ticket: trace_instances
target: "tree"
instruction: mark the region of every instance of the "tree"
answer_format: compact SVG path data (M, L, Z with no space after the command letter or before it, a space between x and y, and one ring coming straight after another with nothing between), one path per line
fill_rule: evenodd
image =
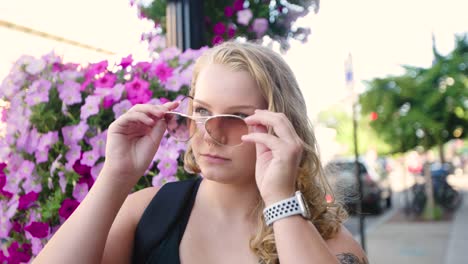
M323 111L318 114L318 122L325 125L326 127L336 129L336 140L341 144L347 147L346 155L352 155L354 146L353 145L353 123L351 113L348 113L343 109L339 107L333 107L324 111ZM371 117L365 117L358 119L358 126L359 144L358 148L361 153L367 152L368 150L375 149L380 154L387 154L390 150L390 146L380 139L375 131L370 128L370 123L373 122Z
M405 73L400 76L392 76L385 78L377 78L368 82L368 90L360 96L363 115L376 111L379 118L371 123L371 126L383 140L392 146L392 152L405 152L419 145L427 149L439 145L441 162L445 160L443 154L443 144L454 138L463 138L467 136L468 122L468 64L468 45L467 36L456 36L456 47L450 54L444 57L433 48L434 62L432 66L428 68L405 66Z

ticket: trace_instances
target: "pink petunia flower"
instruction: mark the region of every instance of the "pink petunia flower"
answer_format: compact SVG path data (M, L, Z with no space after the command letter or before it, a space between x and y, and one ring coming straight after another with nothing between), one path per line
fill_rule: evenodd
M244 7L243 8L244 4L245 1L243 0L236 0L233 5L234 10L237 11L242 10Z
M77 183L73 191L73 196L77 201L81 203L87 194L89 190L88 188L88 184L84 183Z
M129 100L124 100L119 103L118 103L113 106L113 110L115 118L117 118L119 117L126 112L131 108L132 104Z
M34 192L30 192L20 197L19 201L18 210L23 210L27 209L32 206L34 202L38 199L39 193Z
M80 116L81 120L87 120L88 118L89 117L95 115L99 112L99 105L101 101L102 100L100 96L88 96L85 101L85 104L81 107L81 111Z
M160 62L162 63L157 64L154 71L155 75L159 78L160 82L164 84L167 80L167 79L171 77L173 73L173 69L166 63L164 62Z
M81 91L81 85L75 81L67 80L65 82L57 87L59 94L60 99L65 103L63 104L70 105L80 103L82 102Z
M226 29L225 25L221 22L217 22L213 28L213 30L214 34L219 35L221 35L225 33Z
M268 22L269 21L265 18L257 18L253 21L252 26L252 28L254 32L256 32L257 39L263 36L267 30L269 25Z
M234 13L234 11L233 7L229 6L228 6L226 7L225 7L224 11L224 15L229 18L230 17L232 17Z
M124 68L125 68L131 65L133 61L132 55L131 54L126 57L124 59L123 57L119 65L123 67Z
M49 226L47 223L37 222L32 222L32 223L24 228L24 230L28 231L33 237L39 238L43 238L48 236L50 227Z
M96 88L108 88L113 87L116 81L117 77L115 74L108 72L106 74L94 82Z
M223 37L219 35L215 35L212 40L212 44L213 46L221 43L224 41Z
M69 217L79 205L80 204L78 201L68 198L63 201L61 206L59 210L59 214L64 220L68 219Z
M237 21L239 24L247 26L252 18L253 16L253 14L251 10L249 9L244 9L246 10L242 10L237 13Z

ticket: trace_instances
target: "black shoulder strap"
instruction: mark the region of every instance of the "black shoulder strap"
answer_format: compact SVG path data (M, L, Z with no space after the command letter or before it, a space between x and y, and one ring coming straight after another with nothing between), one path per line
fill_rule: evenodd
M197 177L196 178L177 182L166 183L153 198L144 212L136 228L132 263L145 263L151 253L151 251L159 245L161 241L172 228L183 211L184 207L190 198L194 187L201 178Z

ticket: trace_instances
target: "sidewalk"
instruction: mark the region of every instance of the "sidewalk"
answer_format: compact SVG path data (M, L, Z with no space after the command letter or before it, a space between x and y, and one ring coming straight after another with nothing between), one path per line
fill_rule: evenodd
M425 222L406 221L404 217L392 217L378 227L367 233L367 250L370 263L377 264L395 263L402 264L415 264L419 263L423 264L451 264L466 263L468 256L468 175L454 176L449 180L450 184L463 193L463 197L464 201L452 220Z

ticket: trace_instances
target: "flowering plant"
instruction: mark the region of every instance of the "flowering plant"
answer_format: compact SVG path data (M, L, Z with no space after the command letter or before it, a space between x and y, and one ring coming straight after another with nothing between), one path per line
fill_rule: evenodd
M113 120L121 115L133 105L141 103L160 104L170 100L176 100L188 91L194 61L203 50L188 50L183 53L175 48L161 49L159 57L151 62L134 62L131 55L110 66L107 60L85 66L63 62L61 58L51 53L40 58L24 56L18 60L0 86L0 97L9 102L9 107L1 113L6 125L5 138L0 141L0 245L0 262L14 263L27 262L42 249L44 244L82 201L98 175L103 164L107 128ZM160 185L165 182L188 177L182 166L182 154L186 146L166 136L162 141L159 149L146 173L135 186L135 190L154 185Z
M250 40L262 40L265 35L271 39L278 42L283 50L289 49L289 42L290 38L302 41L306 41L310 33L310 29L293 25L298 18L307 15L310 9L317 11L319 6L319 0L280 0L282 1L268 0L203 0L204 9L205 39L207 45L215 45L225 40L240 37ZM166 0L153 0L149 5L147 0L130 0L132 5L136 3L139 9L140 17L152 20L155 25L155 33L164 35L166 32ZM150 41L155 34L149 33L143 36Z

